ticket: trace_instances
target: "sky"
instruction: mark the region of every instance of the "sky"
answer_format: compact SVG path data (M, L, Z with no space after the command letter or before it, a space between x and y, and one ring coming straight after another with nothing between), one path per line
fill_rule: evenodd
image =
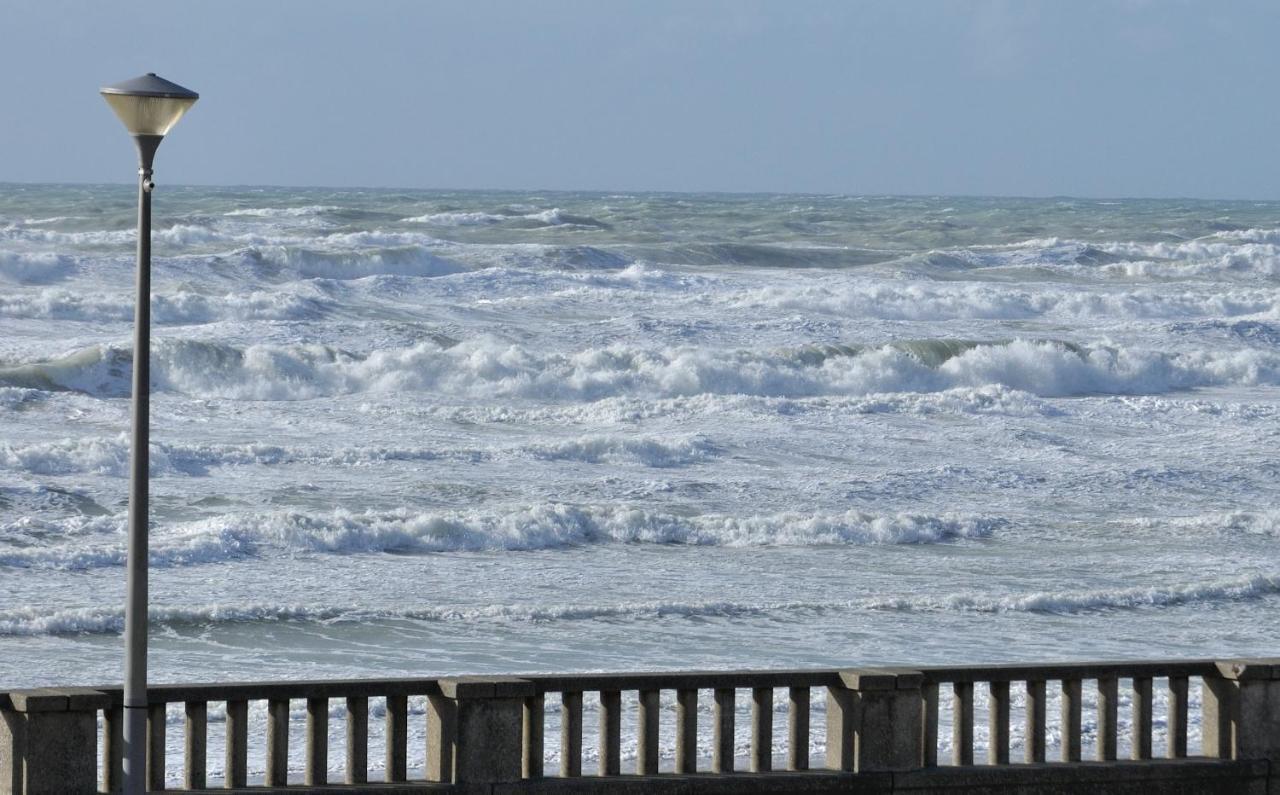
M168 137L157 158L157 182L399 188L732 192L1280 199L1279 3L1269 0L773 0L224 0L217 2L62 0L1 0L0 61L8 94L0 130L0 182L127 182L134 179L133 147L96 88L151 71L201 93L201 100Z

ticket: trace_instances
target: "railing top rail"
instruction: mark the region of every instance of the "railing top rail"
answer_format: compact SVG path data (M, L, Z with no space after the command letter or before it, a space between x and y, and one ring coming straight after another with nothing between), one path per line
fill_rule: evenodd
M548 675L542 674L518 677L533 682L537 692L570 692L626 690L660 690L770 687L822 687L840 684L840 669L800 669L796 670L730 670L557 674Z
M151 684L147 688L148 702L152 704L201 701L366 697L425 695L440 695L438 677L423 678L328 680L262 681L211 683ZM122 689L117 685L93 688L111 696L115 705L122 703Z
M512 675L508 678L532 683L536 693L774 687L772 688L841 686L841 671L877 671L877 667L852 667L841 669L658 671L643 672ZM333 680L156 684L148 686L148 699L151 704L207 701L441 695L440 677ZM1222 676L1219 663L1212 660L1124 660L1120 661L948 666L911 666L903 670L922 673L926 682L998 682L1182 676ZM122 702L122 689L117 685L91 688L111 696L114 706ZM0 691L0 710L13 708L8 693Z
M1044 663L1030 664L1001 664L952 667L948 666L917 667L927 682L987 682L1092 679L1111 677L1123 678L1181 676L1219 676L1220 672L1214 660L1128 660L1122 661Z

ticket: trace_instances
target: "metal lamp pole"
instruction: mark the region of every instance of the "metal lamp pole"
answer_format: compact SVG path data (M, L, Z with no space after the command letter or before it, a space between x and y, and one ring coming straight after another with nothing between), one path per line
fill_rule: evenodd
M148 615L149 419L151 199L154 156L165 134L199 98L196 93L151 74L100 89L101 93L134 138L139 156L138 227L132 386L132 431L128 520L127 593L125 616L124 756L123 790L126 795L139 795L146 790L147 644Z

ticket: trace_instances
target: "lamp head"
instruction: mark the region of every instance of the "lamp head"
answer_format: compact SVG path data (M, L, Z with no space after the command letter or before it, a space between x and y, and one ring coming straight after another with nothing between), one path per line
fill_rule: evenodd
M101 88L100 92L131 135L163 137L199 98L197 93L157 76L153 72L142 76Z

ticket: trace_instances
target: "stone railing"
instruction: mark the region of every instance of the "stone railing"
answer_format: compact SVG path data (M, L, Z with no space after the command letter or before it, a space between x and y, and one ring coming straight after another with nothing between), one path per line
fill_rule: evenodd
M180 777L183 790L232 789L322 792L377 784L379 791L570 792L684 792L843 791L854 785L867 792L942 792L967 786L987 791L1280 792L1280 744L1280 659L789 671L721 671L152 686L146 776L153 791ZM121 692L115 688L50 688L0 693L0 793L117 791L121 772ZM210 703L223 715L223 761L217 781L208 776ZM249 772L251 702L257 719L261 769ZM419 710L425 713L424 737L410 761L410 723ZM330 728L345 736L345 759L331 766ZM371 700L383 717L382 738L370 744ZM1128 759L1121 760L1121 702L1126 702ZM1011 759L1011 728L1021 726L1022 760ZM290 723L303 747L290 774ZM749 706L744 743L736 743L740 706ZM181 737L182 760L166 759L167 741ZM814 726L814 696L824 699L824 725ZM183 716L181 734L167 723L171 705ZM811 761L811 738L824 740L825 754ZM785 703L785 726L775 724L775 698ZM1200 748L1188 741L1192 724L1201 727ZM291 722L292 703L305 704L305 716ZM593 726L584 727L584 701L593 708ZM634 727L634 742L624 744L622 726ZM975 705L986 704L986 721L975 721ZM381 763L370 768L370 747L381 751ZM594 745L583 745L587 727L595 731ZM1057 701L1056 720L1050 721L1049 700ZM1095 761L1082 760L1091 745Z

